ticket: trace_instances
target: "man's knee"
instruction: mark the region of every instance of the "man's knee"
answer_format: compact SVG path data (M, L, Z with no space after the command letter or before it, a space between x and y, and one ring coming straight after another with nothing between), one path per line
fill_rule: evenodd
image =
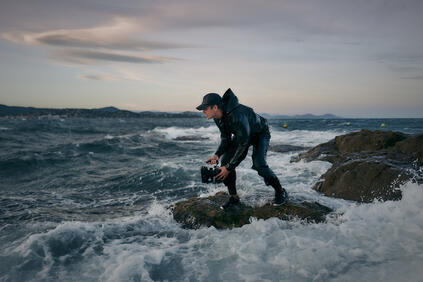
M267 177L273 174L269 167L267 165L265 166L259 166L257 167L253 166L253 169L256 170L259 175L263 177Z
M226 186L234 184L236 181L236 171L234 170L232 170L224 180L223 182Z
M263 158L253 158L253 166L251 168L255 170L260 173L260 171L262 171L268 168L268 166L266 162Z
M257 171L260 176L263 177L266 185L270 185L269 183L275 178L277 178L273 171L269 168L267 164L258 166L254 164L252 168Z

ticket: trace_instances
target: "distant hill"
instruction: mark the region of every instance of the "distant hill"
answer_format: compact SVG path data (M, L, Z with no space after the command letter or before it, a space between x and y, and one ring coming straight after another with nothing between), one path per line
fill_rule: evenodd
M107 107L91 109L63 108L65 109L45 108L24 107L0 105L0 117L14 117L18 116L33 117L49 116L72 117L97 118L97 117L108 118L143 118L147 117L156 118L170 118L174 117L183 118L198 118L203 115L199 112L184 112L178 113L156 112L148 111L138 112L134 112L126 110L122 110L115 107Z
M122 110L112 106L108 107L89 109L67 108L62 109L48 108L23 107L15 106L8 106L0 104L0 117L8 117L19 116L32 117L49 116L72 117L77 117L94 118L98 117L111 118L143 118L147 117L156 118L170 118L174 117L185 118L199 118L204 116L201 112L192 112L188 111L182 112L170 112L148 111L135 112L126 110ZM339 117L332 114L318 115L309 114L288 116L290 115L274 115L263 113L259 113L264 117L270 119L340 119L343 117Z
M268 119L343 119L343 117L340 117L332 114L316 115L311 114L295 115L274 115L263 113L261 113L259 114Z

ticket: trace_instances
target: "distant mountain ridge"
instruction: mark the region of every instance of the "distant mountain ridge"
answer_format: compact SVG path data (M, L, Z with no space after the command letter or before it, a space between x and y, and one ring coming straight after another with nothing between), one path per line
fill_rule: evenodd
M109 118L139 118L152 117L150 118L159 117L170 118L174 117L185 118L198 118L202 116L200 112L184 112L178 113L156 112L149 111L135 112L126 110L122 110L112 106L108 107L89 109L67 108L62 109L50 108L18 107L20 106L8 106L0 104L0 117L11 117L16 116L35 117L48 116L73 117L77 117L94 118L98 117Z
M11 106L1 105L0 103L0 117L9 117L18 116L33 117L48 116L75 117L84 117L93 118L97 117L112 118L130 118L159 117L170 118L174 117L185 118L198 118L203 117L202 112L192 112L188 111L182 112L171 112L149 111L133 112L135 111L122 110L112 106L107 107L90 109L68 108L56 109L58 108L41 108L29 107ZM290 115L274 115L263 113L259 114L268 119L340 119L343 117L339 117L332 114L318 115L309 114L288 116Z
M261 113L259 114L268 119L343 119L343 117L341 117L331 114L315 115L311 114L295 115L274 115L263 113Z

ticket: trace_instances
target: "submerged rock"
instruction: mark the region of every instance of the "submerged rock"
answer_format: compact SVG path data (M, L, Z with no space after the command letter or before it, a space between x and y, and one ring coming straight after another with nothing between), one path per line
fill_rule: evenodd
M225 192L218 192L216 195L203 198L194 198L176 203L172 208L173 212L173 216L176 221L182 224L184 228L196 229L202 226L213 226L218 229L224 229L243 226L250 223L252 218L263 219L267 219L272 217L276 217L284 220L301 219L310 222L321 222L325 220L325 216L332 211L330 208L317 203L304 202L300 203L289 201L284 205L275 207L270 203L260 207L254 207L246 205L242 202L224 211L219 207L228 199L229 195Z
M180 141L198 141L209 140L209 138L207 137L198 136L194 135L187 135L185 136L179 136L173 139L173 140Z
M320 181L315 184L314 189L323 193L327 196L362 202L371 202L376 199L385 201L401 199L401 191L397 189L401 184L413 178L420 182L422 176L415 175L410 171L419 171L423 161L423 134L417 135L408 135L400 132L360 130L362 131L339 136L328 142L317 146L299 155L293 161L306 160L304 161L321 160L330 161L334 165L322 176Z
M295 151L300 151L305 150L310 148L308 147L304 147L291 145L281 144L278 144L274 145L270 145L268 149L270 151L282 153L290 152Z

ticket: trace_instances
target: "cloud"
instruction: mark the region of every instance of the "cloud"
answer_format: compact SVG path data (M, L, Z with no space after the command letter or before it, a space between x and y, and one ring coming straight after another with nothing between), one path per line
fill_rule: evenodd
M420 76L415 76L401 77L401 79L405 79L416 80L423 80L423 75L418 75Z
M108 75L92 74L84 74L76 76L81 79L88 80L106 81L121 81L128 80L120 77L116 77Z
M146 82L150 83L155 81L153 77L140 71L138 67L134 67L132 68L128 65L120 65L108 70L103 68L92 68L83 74L78 74L77 78L85 80L108 81L112 82L121 81L139 81Z
M51 59L76 64L89 65L96 64L100 62L112 62L135 63L148 64L161 63L181 60L181 59L169 57L159 56L141 55L137 54L125 53L116 51L112 52L108 51L98 51L82 49L61 49L53 53L50 57Z
M420 36L420 27L422 23L421 10L423 6L423 2L416 0L397 1L393 0L356 1L346 0L299 0L295 1L287 0L268 0L265 4L252 0L221 0L209 1L187 0L174 1L170 0L150 1L143 1L123 0L117 5L107 1L66 1L57 5L51 5L50 1L36 1L24 0L11 2L1 15L16 27L27 21L24 16L48 23L49 19L60 16L60 21L75 22L81 21L81 17L96 17L90 22L94 22L101 18L110 18L110 15L120 15L110 24L87 29L61 30L54 30L52 34L39 34L39 40L53 44L72 43L80 43L79 32L88 33L96 37L98 32L102 33L106 32L116 36L129 30L140 32L154 32L166 30L217 27L259 28L265 34L273 29L275 33L292 32L302 37L320 34L344 36L353 35L370 38L384 36L404 36L411 37ZM47 9L52 17L45 17ZM32 6L32 11L24 13L28 8ZM72 37L63 40L63 35ZM76 32L77 38L73 38Z
M34 45L42 45L62 47L97 48L115 49L122 50L138 50L143 51L161 49L168 49L192 47L187 45L168 42L153 41L136 39L136 34L143 31L143 25L133 19L127 18L117 17L113 19L112 23L91 28L79 29L63 29L40 32L25 32L19 31L3 33L2 37L10 41L21 44Z

